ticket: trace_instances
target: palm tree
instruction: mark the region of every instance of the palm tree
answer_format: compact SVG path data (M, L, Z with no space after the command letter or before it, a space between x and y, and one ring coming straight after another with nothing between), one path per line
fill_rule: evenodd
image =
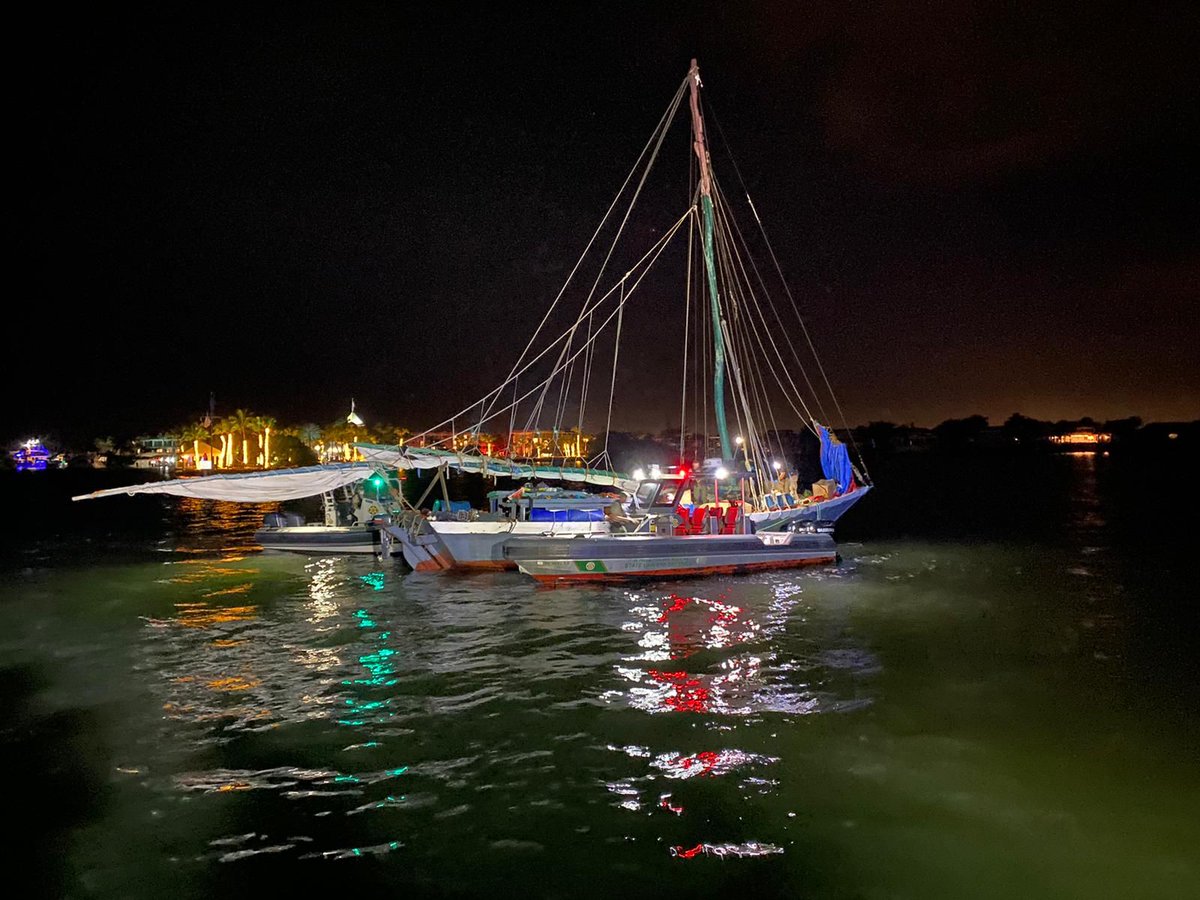
M343 449L342 445L347 444L354 439L353 428L341 419L323 428L323 435L327 446L326 451L327 455L336 455L331 452L336 448L337 452L336 457L341 458Z
M204 437L206 433L203 425L199 423L192 423L178 429L180 441L184 442L191 441L193 445L193 468L199 468L200 455L199 446L200 439Z
M232 423L236 431L240 432L241 437L242 455L242 462L243 466L249 466L247 431L252 431L254 418L252 413L246 410L238 408L234 412L232 418Z
M236 424L231 417L224 417L214 424L214 428L221 440L221 446L219 456L221 468L227 468L233 466L233 433L236 429Z
M273 417L267 416L260 416L257 420L258 424L262 430L263 439L262 448L263 468L270 468L270 438L272 429L276 427L277 423Z

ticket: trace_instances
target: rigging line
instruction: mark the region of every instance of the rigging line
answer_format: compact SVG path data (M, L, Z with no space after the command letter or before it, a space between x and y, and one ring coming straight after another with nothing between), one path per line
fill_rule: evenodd
M686 430L686 410L688 373L689 329L691 318L692 274L692 263L694 251L694 233L689 226L688 233L687 264L685 279L684 325L683 346L682 384L681 395L680 418L679 453L681 461L685 458L684 447Z
M638 273L638 268L644 264L646 269L639 274L634 286L639 285L679 229L692 216L692 210L688 209L631 268L619 282L597 300L586 312L596 311L630 276ZM503 390L514 377L519 377L543 358L556 346L570 336L569 330L560 335L547 345L538 355L531 359L515 374L487 393L484 397L491 397ZM421 437L436 431L471 409L479 401L473 401L469 406L413 437ZM491 412L484 422L509 409L507 406L501 410ZM610 313L605 322L611 321L614 313ZM551 374L551 378L558 374L558 367ZM537 388L541 388L545 382L538 382Z
M741 185L786 294L791 304L811 352L841 420L846 433L869 481L870 477L865 461L855 441L849 425L811 338L797 304L783 275L781 267L747 188L714 111L713 118L724 143L735 172Z
M577 420L577 428L581 436L583 432L583 424L593 365L595 358L596 346L592 343L593 331L593 316L589 314L588 326L587 345L591 349L585 354L580 401Z
M616 289L616 284L591 305L590 309L586 307L569 330L554 343L568 339L550 374L542 384L542 394L535 403L529 421L531 425L535 417L540 417L546 395L553 380L565 367L563 360L573 342L575 331L585 315L599 307ZM633 289L637 288L653 266L674 235L691 214L690 209L651 247L617 283L621 286L623 297L626 283L631 275L638 274ZM536 359L540 359L551 347L547 347ZM644 262L646 266L638 273L638 269ZM570 358L578 356L578 352Z
M704 360L704 317L702 313L703 295L702 279L699 258L692 255L696 237L700 232L701 224L694 220L695 229L689 228L689 255L688 282L698 285L691 302L695 305L692 314L695 324L694 337L695 347L691 373L693 404L691 422L693 445L698 460L703 460L707 453L707 435L701 431L701 404L708 401L701 395ZM700 193L698 176L699 160L690 143L692 139L689 133L689 189L693 205L698 206Z
M740 405L737 415L742 428L743 454L748 457L753 449L757 456L757 445L762 442L759 437L757 423L761 419L753 413L756 404L761 415L761 386L754 367L745 368L742 363L754 357L743 334L739 330L730 334L731 329L726 329L732 352L730 356L735 386ZM727 284L726 293L731 309L731 317L738 316L740 286Z
M743 381L744 395L748 398L748 416L753 412L755 421L765 425L768 420L768 414L763 413L764 400L768 401L766 405L769 411L770 407L766 381L762 377L761 368L756 365L743 366L741 374ZM739 329L736 336L738 351L743 360L755 360L755 354L748 337L745 336L745 329ZM738 306L739 313L745 301L742 284L734 282L726 286L727 292ZM764 439L755 427L754 433L749 434L748 439L755 447L755 452L760 452ZM770 422L779 430L774 420L774 414L770 412Z
M766 332L768 341L773 349L788 382L792 389L792 395L784 390L785 398L794 411L803 419L812 419L811 413L801 393L790 376L787 365L774 340L773 333L752 291L749 296L754 300L754 306L759 315L759 321ZM762 344L756 327L754 332L765 359L778 384L783 388L783 381ZM798 410L792 400L793 394L804 410L803 414ZM723 243L728 242L727 227L720 236ZM721 203L722 221L726 221L724 204ZM805 420L805 427L813 430L812 425ZM744 266L738 266L745 276Z
M610 262L648 177L657 159L671 122L677 110L688 82L687 78L677 94L674 105L664 117L666 124L659 129L653 151L643 171L640 179L619 226L609 245L609 249L604 258L588 293L585 307L593 296ZM572 328L572 335L582 320L578 316ZM564 346L562 353L566 354L568 347Z
M597 330L594 340L598 339L600 335L614 319L620 316L629 298L638 288L653 264L665 249L671 236L677 231L682 222L686 220L686 216L679 220L668 234L658 242L658 250L650 264L639 276L628 293L624 293L624 280L618 283L622 290L622 298L614 311L610 312ZM563 368L559 367L547 377L518 398L510 405L498 410L494 410L490 418L508 411L540 390L544 390L545 384L553 380ZM585 351L586 347L581 347L562 363L564 367L572 362ZM427 434L435 429L431 429L425 433Z
M830 396L854 451L857 456L869 483L870 477L865 461L858 447L836 394L833 389L825 369L798 308L797 304L787 284L783 281L785 292L792 304L797 319L800 324L807 343ZM751 201L751 208L754 213L771 257L781 281L784 277L779 263L766 235L764 227L758 217Z
M726 289L739 317L745 317L743 310L747 310L746 286L735 279L730 279ZM744 364L739 373L749 392L757 396L766 392L766 383L758 373L758 367L747 369ZM753 360L756 356L745 332L752 331L756 340L761 344L757 329L751 321L748 328L738 330L739 351L745 360ZM718 247L722 262L728 271L737 272L731 257L731 250L727 235L722 232ZM776 381L782 389L782 383L775 372L768 356L766 362L776 376ZM803 417L797 410L797 415Z
M766 465L757 419L754 413L753 405L758 405L761 413L761 391L755 389L754 369L742 371L738 363L738 356L753 356L739 353L731 357L731 367L735 373L734 382L740 402L740 407L735 407L736 414L743 427L741 450L744 458L736 461L738 466L748 465L749 470L746 476L751 478L753 483L761 484ZM737 337L736 341L741 351L746 351L746 338ZM763 493L759 487L759 494ZM744 423L741 421L744 414Z
M620 345L620 338L623 322L623 310L625 302L624 284L622 280L622 293L620 302L618 306L618 318L616 332L614 340L614 351L609 400L605 432L605 439L603 455L608 458L608 448L611 426L612 412Z
M779 331L799 368L811 395L823 418L828 419L820 395L809 376L807 369L792 342L789 330L784 324L773 302L770 302L770 292L767 287L746 239L737 222L732 216L727 216L727 220L732 223L731 234L736 234L739 244L745 251L745 255L769 305L779 327ZM749 285L750 279L743 262L741 266L743 275ZM770 328L766 321L765 314L759 312L765 327ZM793 391L799 393L793 382ZM722 199L724 204L724 193Z
M554 309L562 298L571 282L596 241L621 197L639 169L642 160L660 132L664 133L671 122L689 85L689 79L686 75L683 81L631 168L622 185L584 249L581 253L563 285L531 336L525 348L518 358L504 383L511 379L538 337ZM644 184L645 173L642 180Z
M774 405L769 402L769 391L767 383L758 366L744 370L748 389L758 408L757 420L765 424L769 420L774 429L778 432L778 424L774 415ZM731 279L726 289L734 296L740 316L743 309L751 309L750 303L757 309L757 302L748 282ZM731 271L736 271L732 257L732 252L737 250L737 245L727 241L724 234L719 246L724 265ZM744 333L754 327L747 329L739 329L738 335L744 357L752 360L757 356ZM786 394L783 385L776 376L776 385ZM722 216L727 215L727 210L722 209ZM763 413L764 405L767 411Z
M725 237L736 252L739 247L750 261L751 270L754 270L757 281L772 310L775 314L775 321L779 326L780 333L791 350L793 360L797 362L805 383L808 387L810 396L816 401L817 407L821 408L820 396L808 376L808 372L791 342L791 338L770 299L770 293L755 265L755 261L736 220L730 215L728 203L725 202L725 193L721 192L721 207L722 221L726 229ZM792 391L811 418L808 406L804 401L804 396L792 378L787 363L779 348L775 343L774 334L775 329L769 324L755 293L750 289L751 279L743 261L743 254L737 251L738 267L750 296L763 329L767 331L768 337L782 368L787 377L787 383L791 385ZM777 372L774 377L779 381L780 389L783 385ZM738 240L734 241L734 235Z
M702 426L703 458L707 458L709 450L709 413L713 406L710 396L709 389L713 381L713 356L715 352L710 308L704 297L705 290L702 269L702 262L698 259L696 265L696 281L700 286L696 293L696 314L699 327L697 332L700 345L700 351L697 356L697 377L699 388L696 393L697 400L700 405L700 413L696 417L696 422ZM703 226L698 215L695 220L697 235Z
M566 377L562 379L560 387L560 394L556 410L556 414L554 420L554 429L561 429L562 419L565 413L565 406L566 396L570 389L575 370L575 365L573 364L566 370Z
M764 242L774 262L780 281L804 332L814 359L820 368L821 364L803 321L800 317L797 304L792 296L749 192L719 121L714 111L713 118L733 168ZM785 328L773 303L771 303L772 310L793 356L799 365L812 396L823 418L828 419L819 393L808 377L807 369L803 364L791 340L789 331ZM730 217L738 237L745 248L753 270L765 295L769 298L770 294L766 287L765 281L758 269L755 257L749 251L749 246L736 220ZM826 385L835 402L837 401L826 378Z
M724 280L723 301L724 316L719 325L726 347L726 353L731 375L731 391L733 395L735 417L744 443L748 429L752 427L746 395L746 379L742 368L748 358L743 354L744 344L738 326L741 316L738 286L727 278ZM714 263L722 273L729 273L729 262L727 253L718 236Z
M509 455L511 460L514 432L516 417L518 378L512 379L514 400L510 417L508 435L508 441ZM485 420L481 420L481 424Z

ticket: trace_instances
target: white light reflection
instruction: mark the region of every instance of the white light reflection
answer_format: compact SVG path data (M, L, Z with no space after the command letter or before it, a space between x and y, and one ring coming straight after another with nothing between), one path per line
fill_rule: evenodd
M310 610L309 622L315 624L338 614L338 605L335 599L337 585L341 579L337 570L337 561L331 558L322 558L305 566L310 578L308 589L309 599L305 606Z
M780 762L779 758L746 752L735 748L704 750L689 754L677 751L652 755L648 748L635 745L623 747L608 744L607 749L635 759L648 759L646 775L630 776L606 783L606 788L618 797L616 807L632 811L639 811L645 807L643 796L648 793L652 794L655 782L661 779L672 781L721 777L737 772L747 772L746 776L738 785L744 789L755 788L758 794L771 793L778 785L778 781L752 774ZM683 814L686 808L680 803L673 802L673 793L660 791L655 808L677 816Z
M702 843L690 848L685 848L677 846L671 848L672 857L688 859L700 855L708 855L724 858L728 856L743 857L758 857L784 853L784 849L774 844L757 842L712 844Z

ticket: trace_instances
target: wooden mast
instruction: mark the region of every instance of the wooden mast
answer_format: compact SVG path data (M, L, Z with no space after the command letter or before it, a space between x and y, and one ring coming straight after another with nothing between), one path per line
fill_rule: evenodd
M728 460L733 456L726 420L725 405L725 368L724 323L720 306L713 249L714 215L710 161L704 133L703 120L699 104L700 79L697 60L693 59L689 70L690 88L690 104L693 126L693 147L699 163L703 251L709 291L713 329L714 351L714 405L722 458Z

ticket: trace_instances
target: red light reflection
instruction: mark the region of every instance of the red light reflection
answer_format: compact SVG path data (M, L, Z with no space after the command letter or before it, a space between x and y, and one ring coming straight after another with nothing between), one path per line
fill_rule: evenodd
M703 686L698 678L692 678L685 672L672 672L666 673L652 669L647 672L651 679L661 683L670 684L674 687L675 695L664 698L662 702L664 706L677 711L702 713L708 711L711 694L709 689Z
M665 794L661 796L659 806L663 809L667 810L677 815L682 815L684 808L682 805L677 806L671 803L672 794Z

